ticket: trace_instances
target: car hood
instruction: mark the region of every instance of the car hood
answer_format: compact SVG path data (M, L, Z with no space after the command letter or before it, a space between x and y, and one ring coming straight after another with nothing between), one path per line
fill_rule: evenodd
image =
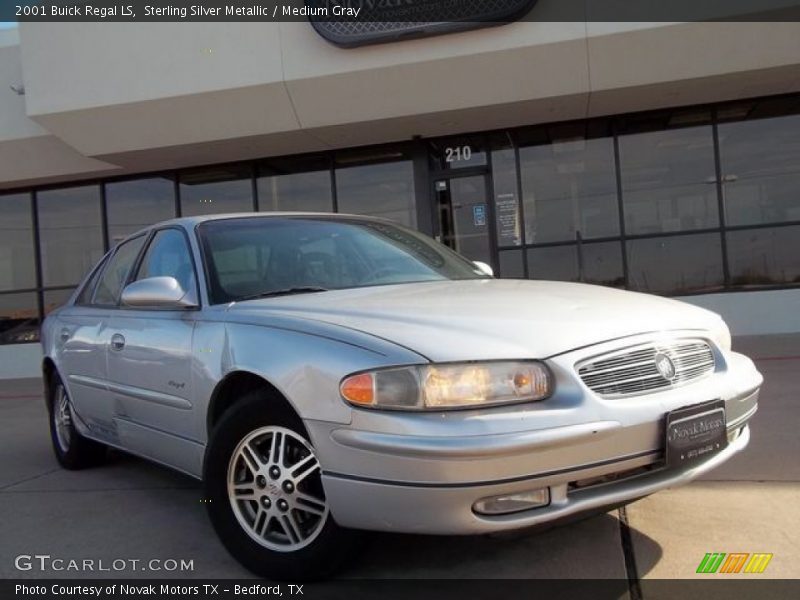
M269 324L270 317L282 320L289 319L301 327L303 321L320 322L369 334L405 347L433 361L480 360L547 357L581 347L631 335L680 329L712 329L719 327L720 319L715 313L670 299L590 285L559 282L518 280L467 280L463 281L441 281L369 287L262 299L232 304L227 315L230 321Z

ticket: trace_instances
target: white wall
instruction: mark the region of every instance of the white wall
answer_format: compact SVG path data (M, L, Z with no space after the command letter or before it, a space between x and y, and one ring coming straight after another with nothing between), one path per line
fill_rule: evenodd
M681 105L800 91L800 23L698 23L646 24L519 22L496 28L352 49L336 48L317 35L308 23L35 23L20 24L20 45L5 60L24 78L26 97L7 98L16 110L7 109L0 86L0 117L15 118L17 127L36 127L88 162L83 169L119 168L117 174L312 151L500 128ZM0 188L39 183L66 170L45 167L58 157L25 148L25 138L10 144L0 166Z
M787 290L739 292L733 293L700 295L678 298L684 301L719 313L725 320L734 336L789 333L800 333L800 289Z
M6 345L0 345L0 379L9 379L39 377L41 374L41 348L39 344L29 343L30 344Z
M115 170L114 166L83 155L27 116L26 109L27 92L21 95L11 88L22 89L24 82L17 29L0 30L0 188L3 184L13 187L27 180L43 182L50 178L67 177L89 177Z

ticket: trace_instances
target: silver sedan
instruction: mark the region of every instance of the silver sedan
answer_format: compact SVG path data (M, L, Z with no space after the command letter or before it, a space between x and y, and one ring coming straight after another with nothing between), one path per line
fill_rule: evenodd
M274 213L185 218L156 225L126 239L101 260L66 305L50 314L43 325L44 369L53 446L60 464L72 470L99 463L108 447L118 448L203 479L212 524L230 553L254 573L274 578L309 579L329 575L344 561L360 530L448 534L477 534L522 528L619 506L708 472L746 447L762 378L748 357L732 352L729 330L717 314L668 299L582 284L493 279L486 264L472 263L419 233L382 220L354 216Z

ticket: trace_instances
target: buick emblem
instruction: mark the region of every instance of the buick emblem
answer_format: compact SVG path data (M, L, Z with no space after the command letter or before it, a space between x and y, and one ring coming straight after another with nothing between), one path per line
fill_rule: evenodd
M658 352L653 359L657 370L662 377L668 381L674 380L676 376L676 369L674 363L670 357L664 353Z

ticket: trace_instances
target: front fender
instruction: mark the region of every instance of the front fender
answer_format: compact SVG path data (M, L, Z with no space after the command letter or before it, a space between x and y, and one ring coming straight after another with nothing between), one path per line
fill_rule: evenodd
M194 336L195 368L193 374L193 385L197 403L198 431L205 437L205 421L213 391L226 375L235 371L245 371L265 379L283 395L301 418L345 424L350 424L353 411L339 396L339 384L343 377L355 371L398 365L418 364L427 360L408 349L382 341L371 346L359 342L266 325L238 323L204 322L197 325Z

